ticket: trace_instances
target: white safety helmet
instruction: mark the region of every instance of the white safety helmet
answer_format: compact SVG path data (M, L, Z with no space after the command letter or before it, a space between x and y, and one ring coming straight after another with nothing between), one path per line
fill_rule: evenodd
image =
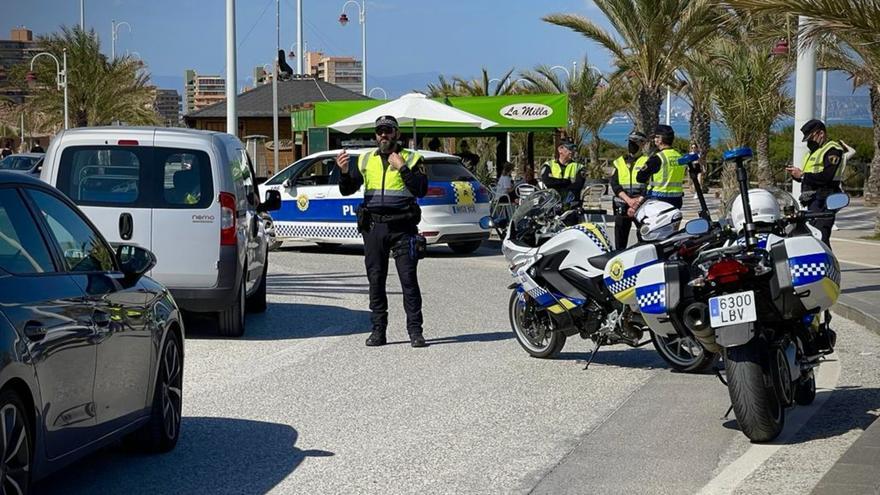
M778 221L781 217L781 212L777 198L774 194L767 190L758 188L749 190L749 199L753 222L758 223L772 223ZM745 217L741 195L738 195L731 205L730 212L730 220L733 227L737 232L741 231L744 227L745 221Z
M643 240L649 241L653 241L667 238L678 230L682 219L682 215L681 211L670 204L656 199L650 199L641 206L636 213L635 219L640 226L640 233Z

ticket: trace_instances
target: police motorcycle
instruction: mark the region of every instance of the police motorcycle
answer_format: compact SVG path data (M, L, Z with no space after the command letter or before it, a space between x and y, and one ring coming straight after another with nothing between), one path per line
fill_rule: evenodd
M828 213L799 212L793 199L780 207L778 199L769 191L749 189L744 161L751 157L751 149L742 148L725 152L725 161L735 161L740 193L730 209L730 229L713 233L710 224L702 219L692 220L685 229L693 235L731 236L731 240L720 247L702 250L691 265L642 271L635 286L642 314L660 317L678 314L692 333L710 350L720 350L723 354L731 406L743 433L754 442L772 441L784 428L785 409L793 404L808 405L814 400L816 392L814 371L823 356L832 353L836 339L827 310L835 303L840 291L840 272L838 262L817 231L806 223L811 219L825 217L846 206L849 200L845 194L830 195L827 201ZM653 326L650 316L645 320Z
M681 220L681 212L663 201L646 201L635 215L646 243L621 252L612 252L603 225L580 221L583 217L583 211L573 209L560 214L559 194L552 190L539 190L524 199L511 217L507 234L502 244L502 251L510 264L510 271L515 280L509 304L509 316L513 332L523 349L534 357L549 358L559 354L568 337L576 334L593 340L595 345L590 362L602 345L625 344L634 347L642 346L656 339L643 340L647 326L635 308L632 287L639 270L674 252L683 235L675 235ZM686 353L670 361L671 350L660 355L675 369L694 370L714 361L714 356L708 356L698 344L688 337L690 344ZM661 346L670 347L668 339L662 341ZM483 223L492 224L488 216Z

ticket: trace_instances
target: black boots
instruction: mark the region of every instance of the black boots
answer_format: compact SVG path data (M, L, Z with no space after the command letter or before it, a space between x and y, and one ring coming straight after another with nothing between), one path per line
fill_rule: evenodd
M387 342L386 337L386 333L385 329L380 329L374 327L370 335L366 341L366 346L370 347L379 346L384 346Z
M427 344L422 334L421 333L417 334L411 334L410 337L411 347L416 348L427 347Z

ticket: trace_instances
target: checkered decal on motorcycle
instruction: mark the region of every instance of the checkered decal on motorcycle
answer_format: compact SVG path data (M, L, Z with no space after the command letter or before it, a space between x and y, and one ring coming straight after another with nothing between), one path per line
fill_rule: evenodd
M756 234L757 244L758 249L766 249L769 236L769 234ZM745 246L746 240L745 242L745 237L741 237L736 240L737 245Z
M636 288L636 296L641 312L648 314L666 314L665 297L665 283L660 283Z
M839 270L834 267L834 262L827 253L820 253L803 256L794 257L789 259L789 264L792 276L792 285L799 286L805 285L819 281L823 278L827 277L839 285L840 279L840 275Z
M605 252L610 252L610 247L607 242L607 236L603 226L600 225L596 227L602 235L602 239L589 229L581 225L577 225L570 227L565 230L572 229L577 230L585 234L601 249Z
M624 276L618 282L609 277L605 277L604 280L606 286L612 294L618 294L631 288L635 287L640 271L646 267L656 263L656 261L652 261L624 270Z
M556 299L547 291L540 287L536 287L526 291L539 305L544 306L548 306L556 303Z
M360 239L361 237L355 224L342 224L338 226L299 224L291 224L275 222L276 238L302 238L311 239L315 238L319 239L323 238L338 239Z

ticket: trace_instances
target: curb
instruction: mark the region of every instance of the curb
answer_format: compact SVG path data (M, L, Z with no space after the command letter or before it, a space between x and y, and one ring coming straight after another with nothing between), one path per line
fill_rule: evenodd
M832 312L837 314L842 317L850 320L860 325L878 335L880 335L880 319L874 316L866 314L866 313L845 302L839 300L831 309Z

